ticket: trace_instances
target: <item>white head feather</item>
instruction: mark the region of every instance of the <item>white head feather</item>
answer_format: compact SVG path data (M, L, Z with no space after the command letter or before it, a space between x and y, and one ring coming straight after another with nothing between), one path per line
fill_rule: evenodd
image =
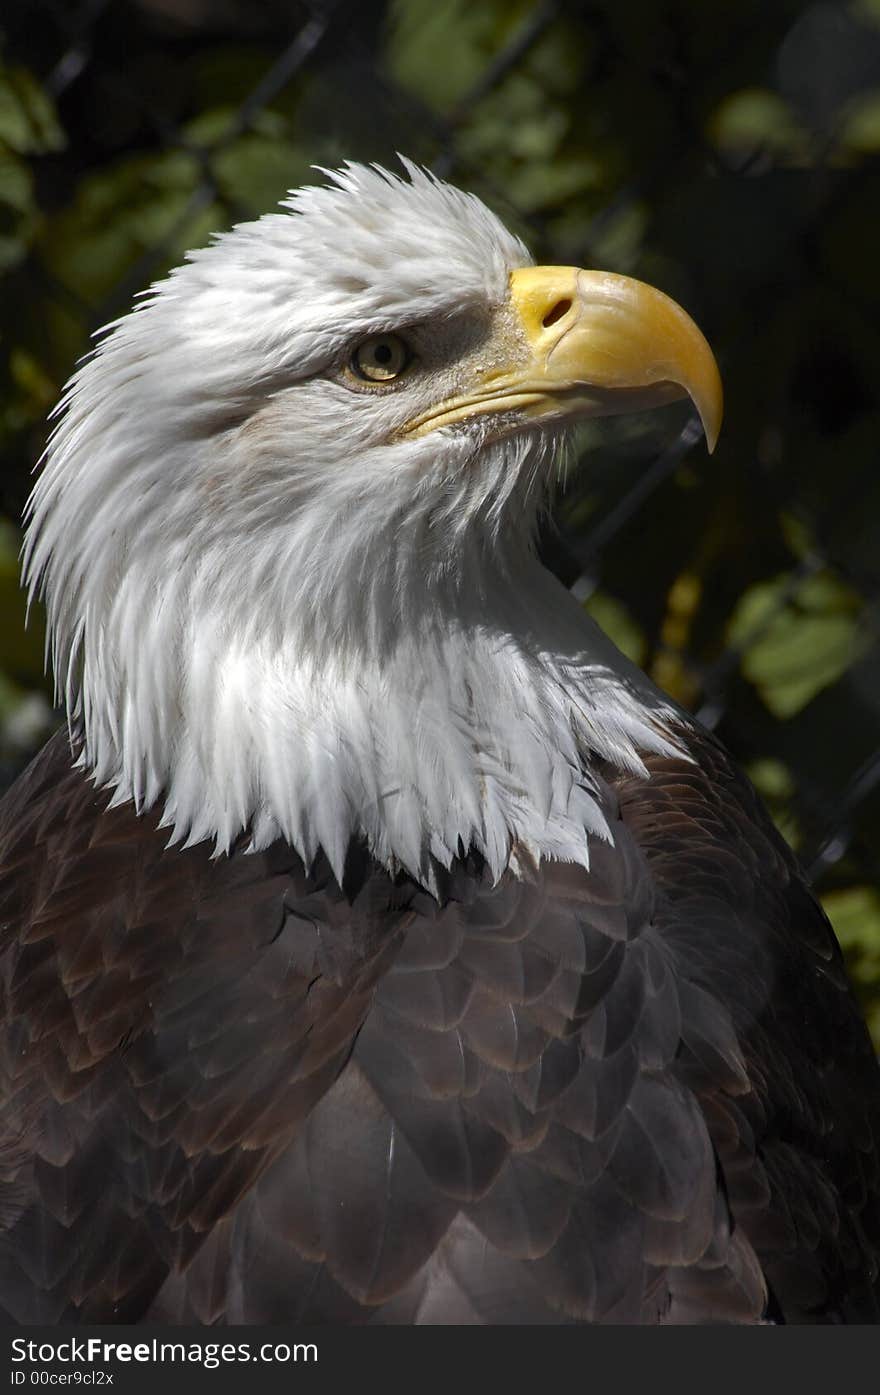
M25 558L27 583L46 598L53 668L86 769L140 809L161 803L174 841L211 839L222 853L246 830L255 849L283 836L309 861L322 846L340 878L350 838L362 835L379 861L433 883L433 867L475 845L495 874L545 855L588 863L588 836L609 837L589 772L595 756L638 771L641 750L670 750L663 704L533 556L532 538L559 441L533 430L490 440L484 420L397 440L393 432L460 370L450 344L479 359L482 327L503 311L511 269L530 263L527 251L478 200L407 164L408 179L351 164L324 186L293 193L281 212L236 228L190 258L109 332L69 385L30 506ZM354 392L339 374L357 343L375 332L403 329L441 346L437 369L394 395Z

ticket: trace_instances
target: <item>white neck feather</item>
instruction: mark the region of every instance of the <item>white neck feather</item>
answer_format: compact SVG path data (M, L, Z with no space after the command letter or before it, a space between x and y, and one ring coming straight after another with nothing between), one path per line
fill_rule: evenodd
M618 657L549 575L534 563L520 579L532 597L531 612L427 617L383 653L303 653L261 642L233 645L222 632L202 632L183 701L185 710L165 815L178 835L187 831L191 841L216 836L224 847L248 824L256 848L284 836L309 860L321 846L340 878L350 837L363 834L377 859L432 884L432 858L444 866L472 844L484 855L493 876L547 856L588 864L588 836L610 837L595 797L589 768L597 756L627 770L643 770L639 752L674 750L664 732L663 712L621 677Z
M643 771L640 753L674 751L666 722L671 714L642 675L628 665L557 581L523 550L515 572L483 561L477 586L438 588L398 621L353 632L336 628L329 605L322 615L294 601L284 625L266 592L267 626L237 614L231 589L212 587L214 602L197 601L197 579L185 599L153 585L118 588L99 629L99 645L83 640L81 686L68 694L73 720L84 741L83 763L100 785L115 789L114 804L131 799L140 809L161 803L173 843L211 840L222 853L246 830L254 851L284 837L308 862L323 848L340 881L350 840L362 836L377 859L391 870L405 869L433 890L436 869L474 845L496 878L509 866L517 873L546 856L589 865L589 839L611 837L595 797L591 768L598 757L628 771ZM354 597L341 611L357 615Z

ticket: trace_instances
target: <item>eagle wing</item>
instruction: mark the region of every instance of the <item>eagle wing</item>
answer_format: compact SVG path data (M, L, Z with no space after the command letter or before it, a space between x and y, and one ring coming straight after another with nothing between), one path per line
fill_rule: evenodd
M877 1320L879 1076L831 931L745 781L709 738L687 734L695 761L652 759L647 780L602 772L598 789L615 843L594 843L590 870L545 862L530 878L491 880L477 855L453 865L438 901L405 876L391 877L355 848L341 889L322 858L309 872L287 846L213 859L207 846L168 849L155 815L114 807L74 768L65 737L55 737L0 805L0 1062L0 1305L15 1322L102 1321L291 1322L864 1321Z

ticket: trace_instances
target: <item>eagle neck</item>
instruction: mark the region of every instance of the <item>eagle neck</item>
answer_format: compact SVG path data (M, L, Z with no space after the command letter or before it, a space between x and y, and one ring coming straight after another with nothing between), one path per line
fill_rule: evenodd
M412 611L359 636L329 626L320 636L294 625L286 636L262 635L237 645L226 630L204 627L192 637L193 653L174 740L175 761L164 788L165 818L175 837L192 843L210 837L222 852L246 829L253 850L285 838L309 863L322 849L341 881L349 846L358 838L389 871L405 870L433 890L438 869L474 847L496 877L551 857L588 865L590 840L611 838L592 771L598 758L642 772L642 752L674 750L668 728L669 706L618 653L561 586L532 558L520 559L519 585L511 586L506 558L493 573L483 570L479 587L438 586L406 600Z

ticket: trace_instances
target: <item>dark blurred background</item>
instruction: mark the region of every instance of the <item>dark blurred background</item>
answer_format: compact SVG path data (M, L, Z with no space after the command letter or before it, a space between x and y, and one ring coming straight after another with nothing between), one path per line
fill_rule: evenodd
M92 333L212 231L270 209L287 190L348 157L393 164L398 150L478 193L526 238L539 260L610 268L654 282L687 306L714 345L727 387L727 425L711 460L683 408L583 430L581 468L570 477L558 527L543 539L547 559L625 650L718 733L747 770L810 872L837 929L880 1044L880 460L880 1L566 0L360 0L4 0L0 57L0 785L10 780L56 722L43 672L40 615L25 629L17 566L20 516L53 402Z

